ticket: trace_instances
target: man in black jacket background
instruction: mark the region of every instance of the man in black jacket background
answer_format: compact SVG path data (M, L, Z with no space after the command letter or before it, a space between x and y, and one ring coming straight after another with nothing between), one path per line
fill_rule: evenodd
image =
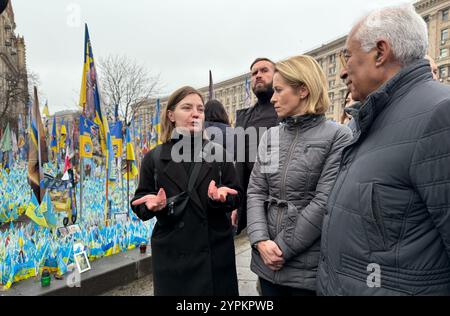
M252 169L256 158L257 150L262 133L260 133L260 128L270 128L278 124L277 115L272 103L270 101L273 95L273 77L275 68L275 64L268 58L258 58L250 65L251 75L251 84L252 90L258 100L256 104L252 107L240 110L236 112L236 128L242 127L245 130L252 128L256 129L257 141L246 136L245 141L245 161L237 159L236 166L237 175L245 193L245 198L237 214L237 235L247 226L246 201L246 193ZM235 153L237 156L239 158L239 153ZM242 150L240 147L236 150Z

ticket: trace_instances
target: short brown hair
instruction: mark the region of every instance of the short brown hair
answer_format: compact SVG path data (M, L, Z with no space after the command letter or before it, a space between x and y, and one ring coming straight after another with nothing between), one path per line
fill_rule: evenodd
M275 67L275 63L271 60L267 58L263 57L259 58L258 58L254 60L250 67L250 70L252 70L253 66L257 63L262 61L266 61L270 63Z
M170 141L172 136L172 133L175 128L175 123L171 122L168 116L168 111L174 111L177 105L186 97L191 94L195 94L199 96L204 104L204 100L202 94L197 90L189 86L186 86L179 89L172 93L168 100L167 105L162 113L161 118L161 142L166 143Z

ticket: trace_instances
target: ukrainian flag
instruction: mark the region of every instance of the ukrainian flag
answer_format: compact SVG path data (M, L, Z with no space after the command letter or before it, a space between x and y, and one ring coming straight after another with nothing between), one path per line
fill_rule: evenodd
M80 135L79 139L80 141L80 157L85 158L92 158L93 154L93 145L91 135L92 137L92 132L93 128L94 130L98 128L95 123L94 123L87 119L82 115L80 117L80 127L79 125Z
M85 40L84 61L80 99L80 105L83 109L83 112L86 117L94 121L99 127L99 133L102 152L107 158L108 162L108 155L107 136L109 132L108 120L102 115L101 106L98 83L97 82L97 74L95 66L94 57L87 24L85 26Z
M57 224L57 218L55 213L54 212L50 196L48 192L49 191L47 191L39 208L39 212L44 215L46 221L49 227L56 228Z
M116 123L111 124L111 137L115 158L117 158L121 157L123 149L123 138L122 129L123 125L121 121L114 122Z
M37 225L48 228L48 225L46 220L44 216L40 211L39 203L33 191L32 193L32 198L26 210L25 214L37 224Z
M127 127L126 134L126 159L129 164L129 169L127 169L127 174L126 172L125 176L126 180L134 178L138 175L138 168L137 170L135 155L132 140L131 142L131 137L129 129Z
M50 146L52 151L56 153L58 152L57 135L57 131L56 133L57 128L56 123L56 116L54 116L53 124L52 129L51 141Z
M43 195L44 189L42 165L43 163L48 162L48 150L45 138L44 128L42 122L39 109L39 104L37 94L37 89L35 86L34 91L35 98L33 103L30 104L30 114L31 120L29 128L29 138L28 163L28 176L29 182L33 190L39 201Z
M160 137L161 133L160 116L160 111L161 113L160 106L160 99L157 99L157 101L155 113L155 120L154 125L157 135L157 145L160 145L161 143Z

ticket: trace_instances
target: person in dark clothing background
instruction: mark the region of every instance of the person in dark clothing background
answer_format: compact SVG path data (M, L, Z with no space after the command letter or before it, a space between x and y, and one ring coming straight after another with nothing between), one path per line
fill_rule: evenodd
M229 117L222 103L217 100L210 100L205 105L205 130L210 141L220 144L226 151L226 158L228 162L234 161L235 146L234 139L234 129L230 125ZM234 229L237 230L237 222L236 218L237 214L237 210L233 210L233 212L229 213L230 222Z
M259 128L264 128L268 129L277 125L279 121L275 110L271 101L274 92L272 87L275 64L269 58L258 58L250 65L251 75L251 84L252 90L258 100L256 104L249 108L240 110L236 112L236 120L235 129L240 127L244 129L256 128L257 141L253 141L247 137L245 139L245 161L236 160L236 169L239 181L246 193L250 177L256 159L258 146L263 133L260 133ZM237 219L237 234L247 227L247 221L246 194L244 200L241 206L238 210ZM242 150L240 147L236 150Z
M157 220L151 238L153 275L155 296L238 296L238 289L233 232L226 214L237 208L241 202L243 193L237 181L233 163L224 161L225 154L222 146L208 141L204 136L204 110L203 99L200 92L190 87L183 87L172 94L162 115L161 128L161 140L163 144L150 151L144 158L141 165L138 187L131 202L133 210L141 220L148 220L156 216ZM175 204L174 197L178 197L179 203Z
M223 146L226 151L231 155L234 153L233 130L230 124L229 117L223 105L220 101L216 100L209 100L205 105L205 129L210 140Z

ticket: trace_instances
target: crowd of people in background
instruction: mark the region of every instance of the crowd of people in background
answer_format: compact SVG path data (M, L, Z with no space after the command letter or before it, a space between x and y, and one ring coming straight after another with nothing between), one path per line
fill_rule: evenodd
M235 126L230 126L230 120L222 104L214 99L205 104L200 92L190 87L183 87L171 95L162 117L162 144L147 154L142 161L138 187L131 207L142 220L158 217L151 241L155 295L239 295L233 239L235 234L247 233L252 247L251 270L258 276L262 296L360 295L450 295L450 87L436 81L436 63L427 56L428 40L426 24L409 4L376 10L360 19L352 28L341 56L341 77L348 89L340 122L329 121L324 117L330 103L324 71L312 57L301 55L276 63L267 58L258 58L250 65L252 89L258 100L254 106L237 112ZM242 137L236 136L239 128L249 131Z

